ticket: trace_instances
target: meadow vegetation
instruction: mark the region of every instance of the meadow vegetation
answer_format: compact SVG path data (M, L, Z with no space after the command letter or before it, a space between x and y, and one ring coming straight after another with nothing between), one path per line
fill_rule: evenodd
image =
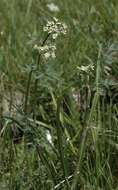
M118 95L118 0L65 0L61 1L55 0L0 0L0 190L118 190Z

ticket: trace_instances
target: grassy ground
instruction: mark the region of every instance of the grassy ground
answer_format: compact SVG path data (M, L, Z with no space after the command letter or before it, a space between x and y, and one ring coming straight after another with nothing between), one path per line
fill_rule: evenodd
M118 96L118 4L117 0L74 0L52 1L59 8L56 11L48 9L51 1L45 0L1 0L0 3L0 190L102 190L118 190ZM54 17L58 18L60 22L64 22L67 26L67 35L60 35L56 42L56 59L45 60L41 57L39 66L37 59L40 55L32 48L36 44L42 44L47 34L42 30L48 20L52 21ZM50 39L45 43L53 43Z

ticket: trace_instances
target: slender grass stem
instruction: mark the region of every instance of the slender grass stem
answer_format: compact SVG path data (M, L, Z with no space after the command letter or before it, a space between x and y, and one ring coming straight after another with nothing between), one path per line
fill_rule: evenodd
M85 143L86 141L89 128L86 128L83 133L83 136L80 149L79 152L79 158L77 164L76 170L75 171L74 176L72 181L71 190L76 190L76 189L78 182L78 174L80 173L82 165L81 163L82 161L83 155L85 148Z
M68 179L67 171L65 165L65 159L64 158L65 154L63 150L62 143L62 132L60 120L60 114L61 102L61 98L58 98L57 103L57 111L56 116L57 126L56 127L57 131L58 145L58 146L60 157L62 167L65 181L66 182L67 190L70 190L70 187Z
M31 71L29 73L28 79L26 92L25 101L24 109L24 113L27 114L27 108L29 96L30 88L31 81L33 70L31 68Z
M49 164L49 162L45 155L44 156L44 151L41 146L37 145L36 147L39 158L40 158L44 165L48 166L47 167L48 172L51 177L54 184L54 186L57 182L56 179L56 175L55 170L53 166L53 164L52 166L50 162Z

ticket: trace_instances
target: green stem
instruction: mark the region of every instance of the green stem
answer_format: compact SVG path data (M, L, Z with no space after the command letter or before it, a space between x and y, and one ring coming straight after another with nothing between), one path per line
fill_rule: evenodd
M24 113L27 114L27 108L29 95L30 89L30 87L32 75L33 70L31 68L31 71L29 73L28 79L26 92L25 101L24 109Z
M36 145L36 149L39 157L41 160L43 164L47 166L47 170L52 179L54 185L57 183L56 178L56 173L54 168L52 164L50 163L49 162L45 155L44 156L45 150L43 150L43 149L40 145Z
M62 145L62 132L60 120L60 113L61 103L61 99L60 97L57 101L57 111L56 115L57 127L56 126L57 131L58 145L59 152L60 156L61 163L64 175L64 178L67 186L67 190L70 190L70 184L69 186L67 171L65 165L64 153Z
M38 83L38 79L36 79L34 85L34 95L35 99L34 104L34 119L35 117L35 113L36 101L37 93ZM41 56L41 54L38 54L37 61L37 72L39 69L40 62ZM43 47L48 39L50 35L51 34L48 34L43 41L41 45Z
M30 90L30 86L32 77L33 70L31 68L31 70L28 77L27 87L26 91L25 102L24 109L24 113L27 114L27 107L29 95ZM38 78L37 80L36 78L34 88L35 92L34 90L34 95L36 95L37 91L38 82ZM41 54L38 54L37 63L37 71L39 69L39 65L41 56ZM43 41L41 45L42 46L44 46L47 40L50 35L51 34L48 34ZM36 105L36 100L35 103Z

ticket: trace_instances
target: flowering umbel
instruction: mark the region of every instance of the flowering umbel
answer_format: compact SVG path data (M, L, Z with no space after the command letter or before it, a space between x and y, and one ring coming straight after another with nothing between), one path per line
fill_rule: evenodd
M67 28L66 24L59 22L57 18L54 17L53 21L48 21L46 26L43 28L44 32L48 32L48 34L51 34L53 39L55 39L59 36L57 35L64 34L64 36L67 32Z
M44 44L40 46L39 47L36 43L34 46L34 49L38 50L39 54L42 54L43 55L45 59L51 58L55 58L56 57L55 53L56 49L55 40L60 34L64 34L65 35L67 31L67 26L63 23L59 22L57 18L54 18L53 21L48 21L46 26L43 29L44 32L47 32L48 37L45 41L45 44ZM49 36L52 37L53 41L52 40L50 41L48 40ZM47 40L48 42L46 45Z
M56 47L55 45L50 45L40 46L36 45L35 44L34 49L38 50L41 55L42 53L47 60L49 57L55 58L56 57L55 53Z

